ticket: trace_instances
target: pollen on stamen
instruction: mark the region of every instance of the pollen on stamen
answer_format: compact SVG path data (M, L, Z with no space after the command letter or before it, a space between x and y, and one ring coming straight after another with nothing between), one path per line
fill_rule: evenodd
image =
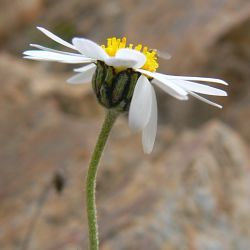
M139 43L135 48L136 49L134 50L141 51L142 47L141 43L140 45Z
M126 37L121 38L121 39L114 37L107 39L107 46L103 45L100 46L106 51L106 53L110 56L115 56L118 50L124 48L126 48L133 49L142 53L146 56L146 62L142 67L142 69L149 70L147 71L155 72L158 67L159 67L158 60L157 51L155 50L149 50L147 46L144 46L143 48L142 44L139 44L135 46L131 43L128 46L127 43Z
M133 49L133 44L130 43L128 47L128 48Z

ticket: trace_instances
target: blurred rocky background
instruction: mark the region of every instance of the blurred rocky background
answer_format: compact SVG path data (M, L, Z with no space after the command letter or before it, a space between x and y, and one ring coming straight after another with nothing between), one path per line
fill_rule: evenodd
M250 2L246 0L210 0L206 1L190 0L157 0L153 1L141 0L100 1L96 0L11 0L0 0L0 74L1 78L0 105L0 250L87 250L87 238L84 193L84 183L88 161L105 112L97 104L90 86L68 86L65 81L72 73L72 67L53 63L24 61L21 52L27 49L29 43L39 43L49 47L61 48L34 28L41 25L68 40L75 36L84 36L102 44L108 36L127 36L130 41L143 43L171 54L172 60L162 61L160 71L171 74L205 76L222 78L231 84L226 88L229 97L213 99L225 106L222 111L192 99L183 103L159 91L159 127L155 149L150 156L143 155L139 134L132 134L128 128L126 116L120 117L113 131L100 167L97 186L97 198L100 230L101 250L250 250L250 159L249 155L250 129Z

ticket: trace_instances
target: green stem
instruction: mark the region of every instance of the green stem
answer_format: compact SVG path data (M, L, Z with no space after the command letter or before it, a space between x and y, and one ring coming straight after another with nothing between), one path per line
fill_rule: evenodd
M86 189L87 195L86 193L87 213L88 220L89 240L89 250L98 250L99 248L98 232L96 208L95 199L96 179L99 162L107 140L113 125L119 113L112 110L108 110L100 133L93 153L90 161L87 176L86 185Z

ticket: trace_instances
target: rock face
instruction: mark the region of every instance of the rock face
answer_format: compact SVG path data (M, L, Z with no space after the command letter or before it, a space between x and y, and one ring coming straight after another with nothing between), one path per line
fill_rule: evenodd
M105 199L106 207L101 226L104 230L111 226L112 238L103 242L103 249L203 249L247 249L250 244L249 237L249 228L250 217L248 212L250 207L249 197L250 193L249 182L249 161L245 147L240 139L229 129L222 124L215 122L211 122L205 126L197 133L184 133L166 152L156 159L145 160L138 165L130 176L130 180L122 188L115 197ZM121 231L115 231L122 226L119 221L125 216ZM116 191L119 187L113 186ZM111 220L113 225L109 225Z
M101 163L97 185L97 197L101 246L101 250L225 250L248 250L250 245L250 223L249 128L250 124L249 103L249 18L250 8L249 1L243 0L236 1L172 1L158 0L153 3L146 1L96 1L65 0L59 1L26 0L9 2L4 0L0 10L0 44L1 48L0 59L1 90L0 95L0 139L1 143L0 158L0 250L56 250L87 249L87 223L85 213L84 183L87 166L104 113L97 103L90 86L67 86L64 80L73 73L64 73L72 69L58 64L25 62L18 57L31 41L50 46L50 42L34 28L36 24L47 27L68 40L73 36L82 35L100 42L111 36L127 35L129 40L144 43L163 50L167 49L173 56L173 60L161 63L161 71L179 74L190 74L219 77L229 81L229 97L219 101L225 104L225 110L219 112L208 106L191 101L183 103L159 93L160 124L154 153L149 156L143 154L139 134L133 135L128 129L126 116L121 116L115 126ZM60 183L63 189L60 193L55 189Z
M213 121L196 130L179 133L169 127L160 126L155 151L150 157L142 154L139 135L132 135L127 128L127 118L121 117L114 129L100 168L97 186L97 197L100 228L101 249L107 250L120 249L202 249L248 249L250 234L249 230L250 220L249 212L250 207L249 166L248 148L239 136L225 125L217 121ZM102 113L99 108L94 108L94 99L89 97L89 91L85 88L70 91L66 86L56 84L62 80L50 75L44 78L38 78L40 89L33 81L43 72L41 68L19 63L9 56L2 55L1 66L3 79L9 82L2 88L1 135L1 166L0 170L1 200L0 218L1 224L0 249L87 249L87 236L84 195L84 178L86 174L86 168L98 129ZM68 109L62 108L61 100L65 100L63 96L68 97L68 106L85 105L80 101L77 105L73 100L84 100L96 110L95 117L86 111L73 113ZM62 177L65 182L65 187L61 195L56 192L53 182L55 175ZM10 77L12 72L7 66L11 64L16 68L15 76Z
M28 24L36 19L38 15L42 12L43 8L43 0L21 0L23 1L14 0L10 2L6 0L2 0L1 2L0 29L0 45L2 45L4 41L10 37L13 37L13 33L24 26Z
M100 168L97 187L98 192L97 196L101 243L101 249L193 249L246 249L249 244L250 207L249 160L246 147L240 138L226 126L215 121L209 123L196 132L186 132L177 137L171 130L161 129L154 154L150 158L142 155L139 137L128 132L126 119L121 119L115 128ZM45 105L38 102L23 110L25 119L18 128L10 128L9 141L2 147L1 158L1 226L1 249L25 249L25 240L29 234L29 249L87 249L86 218L84 212L84 176L86 176L86 167L98 128L97 121L83 118L73 119L69 116L59 112L54 103L49 102ZM52 184L53 175L58 171L62 172L67 182L64 190L59 196L55 191ZM12 146L12 155L7 154ZM41 116L38 126L37 115Z

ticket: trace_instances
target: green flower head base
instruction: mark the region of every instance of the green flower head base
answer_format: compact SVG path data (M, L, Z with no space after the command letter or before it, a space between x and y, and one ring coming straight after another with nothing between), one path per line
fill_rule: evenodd
M108 109L113 109L119 112L129 111L129 125L132 130L137 131L142 131L142 141L144 152L149 153L152 151L156 135L157 127L157 104L154 87L155 85L170 95L182 101L186 101L191 96L216 107L221 108L223 107L203 97L199 94L218 96L227 96L226 92L220 89L198 83L196 82L207 82L228 85L225 81L219 79L199 77L179 76L168 75L156 72L159 65L158 60L158 54L156 50L151 50L139 44L135 46L132 43L127 45L126 38L118 39L113 37L107 40L107 45L99 45L92 41L84 38L73 38L71 43L65 41L44 28L38 27L38 29L53 40L77 52L77 53L64 52L52 49L35 44L30 44L37 50L29 50L24 52L24 58L35 60L53 61L57 62L75 64L88 64L85 66L75 69L76 75L68 79L68 83L75 84L81 83L82 84L91 82L99 103Z

